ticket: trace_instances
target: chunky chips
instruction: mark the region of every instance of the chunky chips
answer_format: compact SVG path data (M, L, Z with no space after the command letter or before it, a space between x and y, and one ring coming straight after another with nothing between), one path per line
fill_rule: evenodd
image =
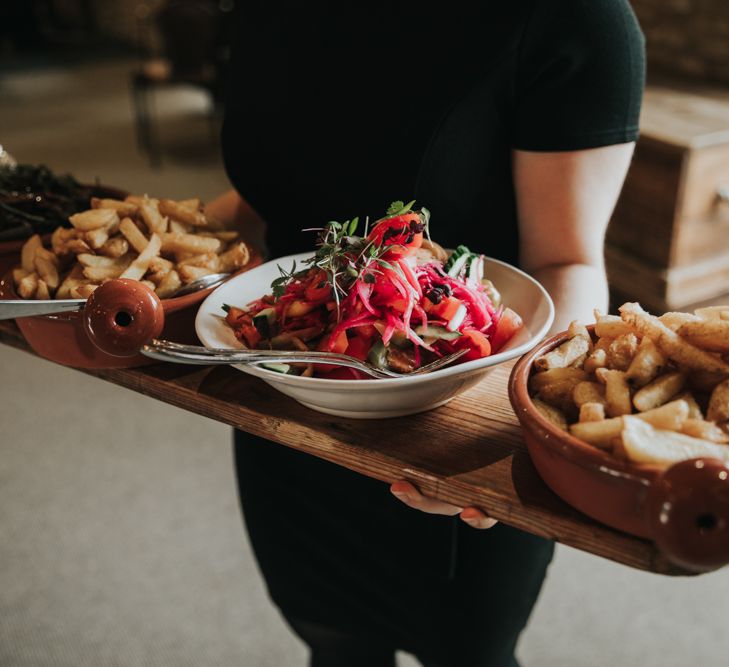
M566 342L535 360L535 372L530 379L529 387L536 407L544 417L576 437L615 456L638 463L664 466L698 456L709 456L729 461L729 315L729 306L700 309L693 314L669 313L656 317L647 313L637 303L626 303L620 309L620 317L596 313L595 340L577 323L571 324Z
M101 284L114 278L130 278L145 283L162 298L170 297L183 285L210 273L233 272L246 265L250 257L248 248L235 231L223 229L218 222L206 216L199 199L177 201L130 195L125 201L92 198L91 209L71 216L72 229L58 227L51 236L51 249L44 248L40 236L34 235L24 245L21 252L21 266L14 270L13 275L17 293L24 299L73 298L86 298Z

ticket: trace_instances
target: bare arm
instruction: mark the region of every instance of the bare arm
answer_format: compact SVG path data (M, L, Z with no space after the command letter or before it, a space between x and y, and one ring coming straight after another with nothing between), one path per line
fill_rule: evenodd
M210 202L205 207L205 213L223 222L226 226L238 229L243 239L249 244L265 256L265 236L266 224L246 200L242 198L236 190L231 189Z
M565 330L571 320L592 321L592 308L607 309L608 296L603 254L605 232L626 175L634 147L632 143L582 151L545 153L515 151L513 155L513 169L519 221L521 266L544 285L554 300L556 313L553 332ZM409 482L399 481L391 485L391 492L409 506L429 513L452 515L460 513L462 519L475 528L490 528L495 522L478 509L472 507L464 509L424 496Z
M605 231L624 181L633 151L633 143L588 150L558 153L538 153L515 151L513 155L513 169L517 200L520 236L520 262L523 268L541 282L549 292L555 303L556 314L553 331L564 331L571 320L592 321L592 308L607 309L608 296L603 254Z

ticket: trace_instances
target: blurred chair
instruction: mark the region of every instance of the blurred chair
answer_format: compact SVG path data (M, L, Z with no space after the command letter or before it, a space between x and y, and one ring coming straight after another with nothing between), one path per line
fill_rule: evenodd
M138 146L149 155L152 166L159 166L161 162L160 144L156 127L152 117L153 107L152 93L157 89L180 85L193 86L203 89L209 94L211 102L209 118L212 135L222 108L222 96L224 73L228 50L227 35L224 25L225 16L232 8L232 1L222 2L214 0L171 0L164 3L158 11L151 13L144 4L139 7L137 14L142 24L140 32L156 29L161 43L161 53L156 57L144 60L132 76L132 93Z

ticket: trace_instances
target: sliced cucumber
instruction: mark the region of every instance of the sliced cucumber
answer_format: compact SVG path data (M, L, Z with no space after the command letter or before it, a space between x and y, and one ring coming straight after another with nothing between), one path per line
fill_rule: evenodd
M460 327L464 320L467 314L467 309L465 305L461 304L452 319L448 323L446 327L448 330L454 332Z
M395 346L401 348L409 346L409 341L405 333L400 330L395 330L391 336L390 343ZM382 336L386 328L385 322L377 321L373 325L380 335Z
M289 364L279 363L261 363L260 366L266 369L283 374L289 374L291 371L291 367Z
M450 331L443 326L430 324L426 327L420 325L415 329L415 333L424 338L428 338L434 340L438 340L438 339L451 341L456 339L462 335L459 331Z
M450 268L446 270L448 275L455 278L459 276L462 271L464 270L467 265L470 258L470 253L466 253L461 255L455 260Z
M253 325L261 336L267 339L271 338L272 333L271 328L276 321L277 317L276 312L274 308L261 309L257 315L253 317Z
M496 309L501 304L502 298L500 292L496 289L491 280L483 278L481 282L493 305Z
M479 284L483 279L484 273L484 261L482 255L470 254L470 262L468 272L468 279Z
M459 245L451 254L448 259L444 265L444 270L450 274L450 270L459 258L470 253L470 251L467 247L463 245Z
M377 368L385 370L388 368L387 357L387 348L381 340L378 340L370 349L367 359L370 364Z

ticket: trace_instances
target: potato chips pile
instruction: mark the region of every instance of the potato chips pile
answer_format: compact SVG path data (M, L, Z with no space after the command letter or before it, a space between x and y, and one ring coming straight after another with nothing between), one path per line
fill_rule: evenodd
M671 312L658 317L648 314L636 303L626 303L619 309L621 317L596 314L595 341L585 327L573 321L568 331L569 339L558 347L536 359L529 386L536 407L543 416L572 435L619 458L641 463L668 466L675 462L701 456L718 458L729 462L729 305L699 309L693 314Z
M21 252L21 266L12 272L18 294L25 299L49 299L86 298L102 283L115 278L128 278L143 282L161 298L171 297L182 286L210 273L232 273L246 265L250 258L249 250L236 231L226 230L217 222L203 214L200 199L177 201L130 195L124 200L92 198L92 209L70 216L71 228L58 227L51 236L51 250L44 248L40 236L34 235L24 245Z

